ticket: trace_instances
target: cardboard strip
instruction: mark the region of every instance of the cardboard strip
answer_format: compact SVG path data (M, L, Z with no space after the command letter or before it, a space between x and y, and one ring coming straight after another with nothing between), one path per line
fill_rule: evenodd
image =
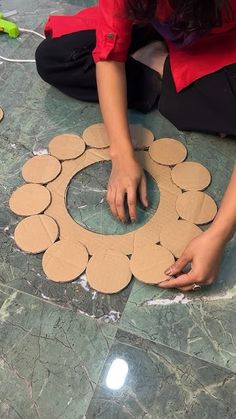
M187 154L187 150L181 142L174 139L167 138L163 138L156 141L151 145L149 149L149 153L152 159L156 162L163 165L172 166L182 162L186 159Z
M192 239L193 239L202 233L201 229L195 225L187 221L183 220L178 220L165 225L161 230L160 237L160 241L161 245L169 250L176 258L180 257L185 249Z
M88 254L86 249L83 245L78 242L73 242L70 240L59 240L47 249L43 256L42 265L47 278L56 282L67 282L72 281L78 277L86 268L88 261Z
M130 264L133 275L140 281L149 284L157 284L167 279L167 277L164 273L165 270L171 266L174 262L174 257L169 250L159 245L154 245L150 244L142 247L136 248L131 258L131 262Z
M188 191L179 196L176 203L176 208L179 215L182 219L186 220L199 225L208 223L212 221L215 217L217 212L217 206L214 200L210 196L205 193L198 191Z
M173 182L183 190L203 190L208 187L211 181L211 177L210 173L207 168L205 168L202 164L195 162L185 162L181 163L174 167L171 174Z
M84 153L85 149L85 144L83 140L80 136L72 134L62 134L55 137L50 141L49 146L48 145L50 154L60 160L67 160L74 159L78 157Z
M10 208L13 213L23 216L28 216L38 214L44 211L49 205L51 201L51 195L49 190L45 187L41 185L37 184L25 184L17 189L11 196L9 203Z
M59 234L59 230L57 224L54 219L46 215L33 215L22 220L17 226L15 230L14 237L16 243L19 248L28 253L33 253L35 254L43 252L57 240Z
M91 287L97 291L107 294L111 294L119 292L127 286L131 280L132 274L130 268L130 262L127 256L119 252L111 250L105 250L94 254L88 263L86 273L88 281Z
M2 108L0 106L0 122L3 120L4 116L4 112Z
M48 155L42 155L38 156L35 156L26 162L22 168L22 175L25 181L30 183L34 183L45 184L51 181L57 177L61 171L61 165L59 161L55 157Z

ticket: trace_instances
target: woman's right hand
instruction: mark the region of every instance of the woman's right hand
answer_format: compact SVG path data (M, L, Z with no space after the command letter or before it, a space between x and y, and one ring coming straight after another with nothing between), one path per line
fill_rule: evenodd
M146 209L148 206L147 189L146 178L143 169L132 155L123 156L118 156L112 159L112 169L108 185L107 198L111 211L115 217L124 223L128 221L126 216L125 207L125 200L127 199L130 220L135 223L137 214L136 204L137 206L137 195L138 193L141 202Z

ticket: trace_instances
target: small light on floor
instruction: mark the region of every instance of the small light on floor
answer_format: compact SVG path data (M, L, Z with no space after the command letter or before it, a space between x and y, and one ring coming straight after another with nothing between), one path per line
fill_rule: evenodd
M106 379L106 384L109 389L114 390L118 390L123 387L124 384L128 373L128 366L127 362L122 359L116 358L112 363L108 372Z

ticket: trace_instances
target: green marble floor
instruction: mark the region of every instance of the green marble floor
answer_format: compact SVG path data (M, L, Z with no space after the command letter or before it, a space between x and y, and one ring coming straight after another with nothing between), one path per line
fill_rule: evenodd
M41 268L41 255L27 255L17 249L13 240L13 232L19 218L9 211L8 202L11 192L22 183L20 169L26 160L45 149L50 138L61 132L72 132L81 134L85 127L101 120L98 106L78 102L63 95L40 80L33 64L11 64L0 61L0 104L5 112L5 118L0 125L1 166L0 171L0 419L124 419L129 418L170 419L235 419L236 412L236 238L227 247L219 276L212 287L197 293L183 295L176 291L166 291L132 281L128 287L117 295L107 296L91 290L84 275L72 283L59 285L46 279ZM228 138L223 140L213 136L180 132L157 112L146 115L130 112L130 122L139 122L152 130L157 137L179 137L187 146L190 159L201 162L212 171L213 180L208 192L219 202L229 178L236 157L236 140ZM109 171L109 164L91 167L74 178L68 193L68 207L76 221L96 232L123 234L125 229L111 219L103 200ZM50 2L43 0L0 0L0 10L18 9L15 17L21 26L42 31L43 23L49 13L73 13L80 8L93 3L85 0L61 0ZM0 35L0 55L16 58L32 58L40 39L25 34L15 41ZM159 194L150 178L149 187L153 200L146 221L158 205ZM140 208L140 224L146 220Z

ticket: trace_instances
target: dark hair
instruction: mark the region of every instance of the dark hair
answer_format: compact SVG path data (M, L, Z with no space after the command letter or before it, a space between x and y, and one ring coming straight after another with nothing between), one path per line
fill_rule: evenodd
M200 30L208 30L216 26L221 26L223 18L222 14L228 21L231 17L231 9L229 0L174 0L169 1L173 9L173 13L172 20L174 29L189 32ZM159 7L161 8L162 4L169 0L127 0L129 16L143 22L152 19L155 15Z

